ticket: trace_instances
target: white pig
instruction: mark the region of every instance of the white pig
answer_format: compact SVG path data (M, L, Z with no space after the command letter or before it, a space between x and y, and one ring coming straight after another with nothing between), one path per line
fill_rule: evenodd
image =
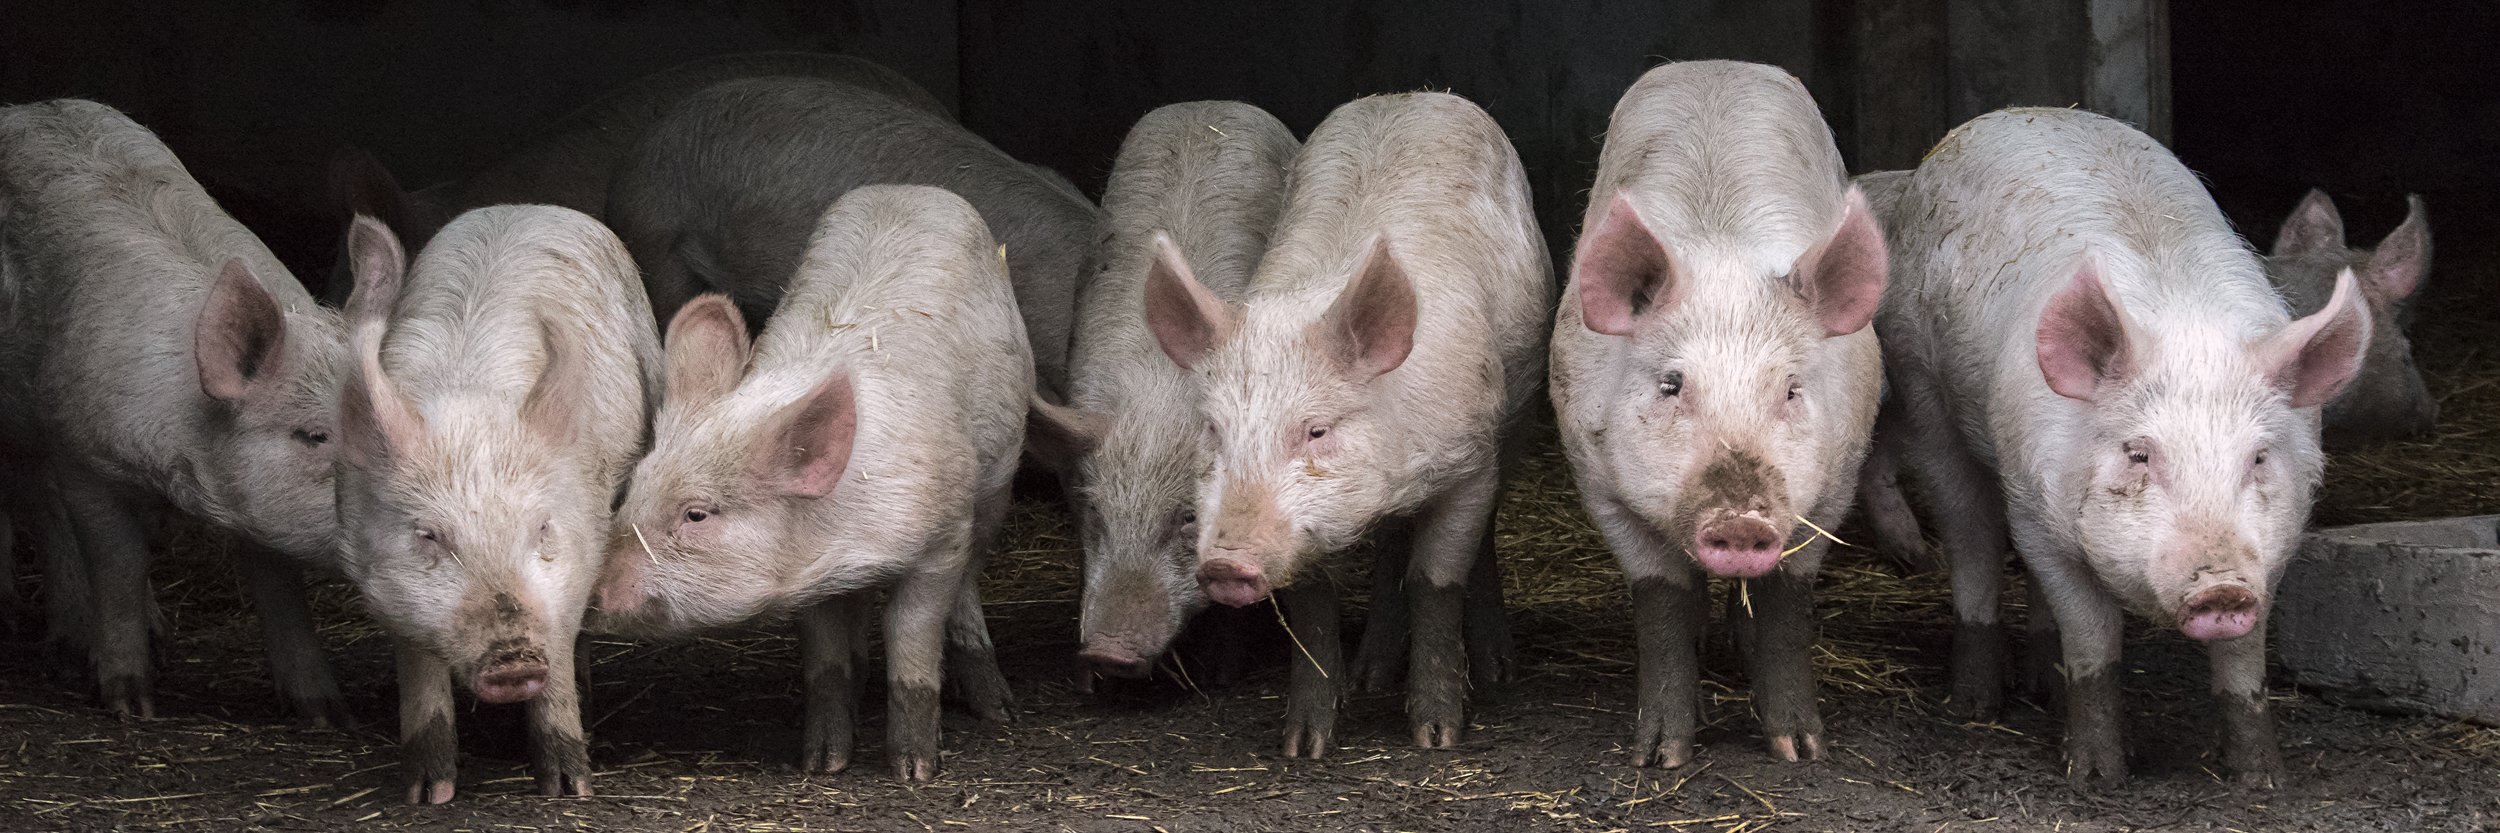
M1307 658L1295 663L1283 739L1286 755L1320 757L1333 742L1341 676L1336 594L1325 557L1351 546L1375 522L1404 515L1416 519L1403 590L1412 622L1407 701L1412 737L1421 747L1454 747L1463 729L1469 667L1461 633L1464 586L1484 551L1500 482L1499 437L1540 385L1552 268L1531 212L1525 175L1504 133L1480 108L1452 94L1418 93L1366 97L1340 107L1314 131L1289 173L1285 210L1243 307L1234 310L1194 278L1186 257L1161 257L1149 268L1144 295L1148 324L1163 352L1195 375L1209 429L1203 442L1211 465L1198 484L1198 580L1213 601L1240 608L1277 591Z
M1004 701L1004 689L980 613L974 579L1004 520L1033 384L1031 363L1001 256L977 212L959 196L926 186L875 186L852 189L823 213L779 307L751 348L738 308L724 296L704 294L678 311L667 335L668 397L656 421L653 451L638 465L619 511L597 609L599 627L660 636L797 611L808 699L803 761L809 771L839 771L850 763L868 591L887 587L888 755L899 778L925 782L938 770L940 672L968 687L975 704Z
M1201 468L1199 394L1190 376L1159 351L1145 323L1144 287L1151 264L1189 252L1190 269L1215 296L1229 302L1243 297L1281 207L1284 171L1300 144L1276 118L1247 103L1210 101L1168 105L1146 115L1130 131L1114 164L1105 197L1103 226L1090 259L1070 356L1070 406L1063 408L1038 400L1028 418L1035 455L1072 478L1085 555L1079 657L1098 670L1118 676L1144 676L1206 601L1197 584L1197 476Z
M1773 755L1788 761L1817 759L1824 746L1813 669L1813 583L1829 541L1815 530L1837 526L1849 507L1880 394L1880 355L1871 323L1886 284L1886 253L1878 222L1848 180L1829 130L1803 84L1775 66L1704 60L1651 69L1626 92L1615 109L1553 336L1552 397L1582 499L1631 582L1639 651L1639 709L1633 746L1636 764L1677 767L1690 760L1696 728L1699 638L1707 622L1708 578L1743 579L1749 606L1730 615L1750 662L1754 706Z
M607 546L609 506L641 445L659 383L659 343L629 255L607 229L577 211L551 206L498 206L467 212L442 229L410 266L391 232L372 218L358 218L348 240L358 289L349 306L358 365L338 407L346 444L339 475L344 570L361 592L368 610L391 631L398 670L402 751L411 803L445 803L455 794L454 676L485 703L527 702L535 775L542 795L589 795L591 775L574 672L574 642Z
M732 296L749 319L762 320L797 267L823 210L843 193L866 184L905 183L944 187L972 203L1007 253L1016 301L1028 331L1040 387L1055 400L1064 389L1065 362L1082 262L1100 211L1060 179L1013 159L952 121L857 85L815 79L759 78L720 83L690 97L648 134L616 177L606 215L642 264L655 309L668 312L700 292L717 291Z
M2077 110L2026 108L1988 114L1954 129L1912 175L1885 225L1893 248L1893 287L1878 318L1906 428L1904 463L1918 473L1951 563L1957 619L1954 698L1968 712L1991 714L2001 705L2002 636L1996 626L2002 564L2009 535L2063 632L2068 773L2078 785L2125 778L2118 658L2126 610L2207 643L2223 719L2222 763L2244 784L2268 784L2282 770L2264 692L2264 628L2271 590L2292 555L2322 473L2317 411L2350 381L2370 340L2369 312L2347 274L2319 313L2295 320L2193 174L2149 137L2114 120Z
M152 517L168 505L245 538L240 567L264 623L280 697L316 725L353 722L311 628L299 570L329 564L336 537L332 428L343 340L338 317L319 306L257 238L221 211L155 136L110 107L87 101L59 100L0 109L0 470L51 481L14 508L50 550L48 601L57 650L90 669L108 707L127 715L153 715L150 623L157 618L146 575Z

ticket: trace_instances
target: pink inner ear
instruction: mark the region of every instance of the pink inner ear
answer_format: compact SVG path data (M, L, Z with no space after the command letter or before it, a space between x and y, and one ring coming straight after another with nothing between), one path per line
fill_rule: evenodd
M1625 195L1617 194L1595 228L1583 235L1574 258L1571 278L1577 282L1583 323L1591 331L1613 336L1631 336L1637 318L1674 303L1678 289L1672 257Z
M706 293L683 305L673 318L667 330L664 352L668 398L684 402L706 402L729 393L744 375L750 345L742 315L726 295Z
M241 260L231 260L224 264L195 323L195 358L203 392L221 401L241 401L255 381L280 373L284 363L285 320L278 302Z
M1157 231L1153 237L1154 260L1150 264L1144 289L1145 316L1159 347L1177 365L1185 369L1194 367L1228 335L1231 327L1229 310L1199 282L1181 252L1165 232Z
M789 495L819 499L831 493L841 479L853 449L857 416L854 386L847 370L837 370L813 391L795 405L780 430L771 435L762 451L763 475Z
M361 215L352 220L348 236L349 263L355 286L347 302L346 315L351 323L386 320L396 305L408 263L396 235L381 220Z
M1855 333L1871 323L1880 306L1888 278L1888 254L1882 232L1861 191L1853 186L1847 194L1842 222L1830 238L1800 259L1797 277L1797 290L1807 299L1828 337Z
M2089 402L2102 384L2122 378L2130 370L2130 341L2122 315L2107 293L2095 263L2087 262L2044 310L2036 334L2037 359L2049 387L2060 396Z
M1362 379L1373 378L1399 367L1412 350L1418 312L1412 285L1383 237L1376 236L1362 267L1322 319L1331 343L1331 351L1338 362Z
M2277 385L2289 390L2294 408L2318 407L2334 399L2355 377L2365 357L2372 328L2370 313L2360 297L2356 280L2348 269L2338 275L2333 295L2325 306L2313 314L2294 320L2269 340L2263 351Z
M2424 205L2418 196L2410 196L2408 216L2404 222L2387 236L2372 253L2366 268L2367 294L2383 303L2407 298L2417 290L2431 260L2431 239Z
M2275 257L2290 257L2343 248L2345 244L2343 222L2331 199L2321 190L2311 189L2286 219L2278 233L2271 252Z

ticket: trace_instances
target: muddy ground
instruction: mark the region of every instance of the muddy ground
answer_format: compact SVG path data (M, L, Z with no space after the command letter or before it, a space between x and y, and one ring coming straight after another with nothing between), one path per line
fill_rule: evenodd
M292 729L268 689L256 629L214 547L188 536L165 554L157 577L173 634L159 688L160 719L124 724L50 678L39 645L25 638L0 643L0 830L941 830L1154 831L1252 830L2069 831L2470 831L2500 828L2500 732L2435 719L2350 711L2274 680L2289 779L2273 792L2237 791L2219 777L2201 653L2180 638L2140 627L2128 655L2133 782L2100 794L2068 788L2057 751L2058 721L2032 701L2017 701L2001 724L1957 723L1940 709L1950 622L1940 575L1908 575L1864 554L1837 553L1824 581L1827 760L1802 766L1773 763L1763 751L1731 650L1714 639L1701 755L1681 771L1638 770L1627 763L1632 684L1625 591L1582 519L1550 439L1514 484L1501 539L1523 665L1514 687L1480 695L1464 749L1429 752L1408 747L1399 697L1369 694L1352 700L1334 754L1319 763L1277 757L1287 643L1266 623L1235 685L1213 686L1206 652L1183 653L1187 678L1073 690L1074 562L1048 503L1025 503L1011 553L993 567L991 622L1021 703L1018 721L998 726L949 712L944 774L929 786L902 787L885 773L876 690L857 770L812 778L797 772L795 646L778 630L736 631L681 645L594 642L589 677L597 798L540 799L523 771L518 711L490 706L463 714L461 797L448 807L405 807L391 735L394 697L385 638L361 620L343 587L323 590L324 630L365 727L354 732ZM2500 511L2500 372L2481 345L2500 313L2488 248L2447 237L2417 334L2426 370L2448 410L2437 438L2337 459L2317 520L2336 523Z

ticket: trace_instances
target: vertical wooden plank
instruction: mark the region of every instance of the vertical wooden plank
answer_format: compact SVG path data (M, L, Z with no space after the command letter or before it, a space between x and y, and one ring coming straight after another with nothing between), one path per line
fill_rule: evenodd
M1927 149L1954 123L1947 94L1946 0L1856 0L1854 12L1854 61L1855 137L1852 163L1859 172L1915 167Z
M2090 35L2084 0L1954 0L1947 9L1948 77L1951 107L1949 119L1956 124L1986 113L2011 106L2078 106L2084 104L2084 70Z
M2168 0L2089 0L2088 16L2091 34L2084 102L2090 109L2132 123L2166 145L2171 139L2169 96Z

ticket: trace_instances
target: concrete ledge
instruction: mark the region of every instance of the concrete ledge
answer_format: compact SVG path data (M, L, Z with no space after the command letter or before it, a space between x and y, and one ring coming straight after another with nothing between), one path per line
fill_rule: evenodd
M2439 715L2489 725L2500 725L2500 562L2500 515L2329 528L2305 534L2299 556L2282 581L2272 622L2278 656L2300 686L2316 690L2335 701L2364 708Z

